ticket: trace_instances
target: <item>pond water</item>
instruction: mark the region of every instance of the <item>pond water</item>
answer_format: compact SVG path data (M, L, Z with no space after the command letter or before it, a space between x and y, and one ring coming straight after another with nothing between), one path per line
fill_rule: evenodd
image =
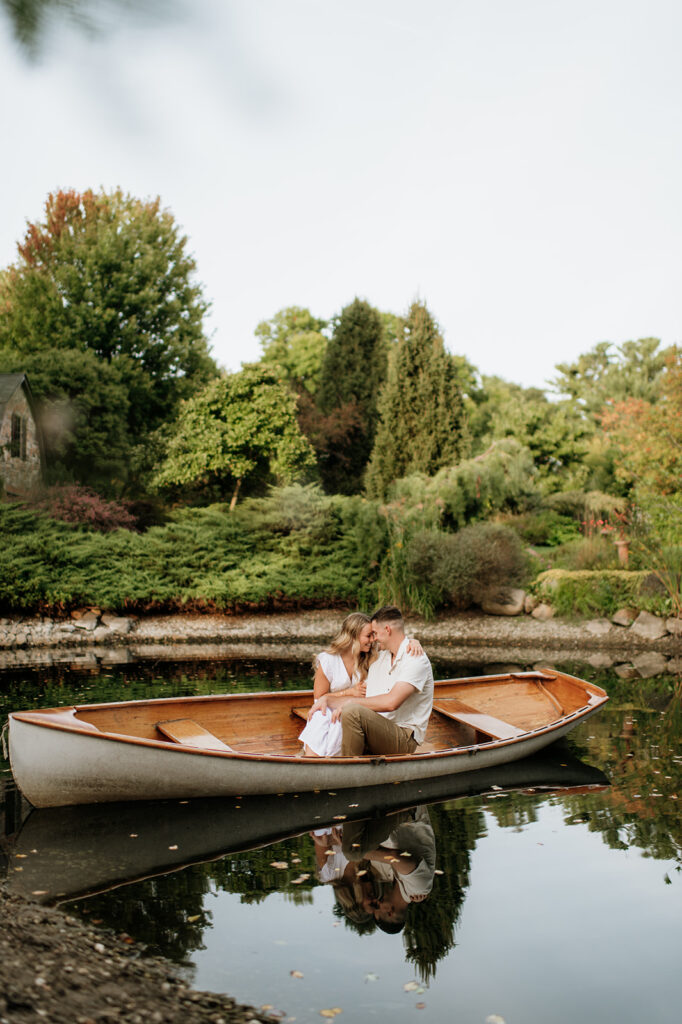
M1 861L10 889L68 909L175 960L196 988L225 992L290 1021L438 1020L569 1023L577 1019L663 1022L679 1017L682 922L682 827L678 795L682 798L682 711L679 679L627 681L574 663L560 667L605 686L612 698L604 710L539 757L461 779L373 790L277 797L56 809L30 812L13 788L6 762L0 762ZM121 699L307 686L308 664L235 660L224 662L141 664L87 673L57 668L0 674L0 723L13 708ZM437 676L465 674L443 663L434 665Z

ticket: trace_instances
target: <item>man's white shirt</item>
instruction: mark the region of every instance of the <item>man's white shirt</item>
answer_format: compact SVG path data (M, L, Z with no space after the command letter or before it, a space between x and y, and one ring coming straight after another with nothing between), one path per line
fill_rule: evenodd
M407 653L407 648L409 641L406 636L402 642L393 661L391 652L387 650L381 651L370 667L366 682L366 697L372 697L388 693L397 682L407 682L414 688L414 692L397 708L393 711L381 713L387 718L414 733L414 737L418 744L423 742L433 703L433 675L431 665L425 654L414 656Z

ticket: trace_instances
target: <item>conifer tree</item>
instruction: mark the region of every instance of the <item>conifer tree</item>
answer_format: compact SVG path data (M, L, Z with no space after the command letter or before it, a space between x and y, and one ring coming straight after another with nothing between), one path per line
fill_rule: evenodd
M357 298L344 308L335 323L332 337L326 349L318 398L318 407L321 414L316 438L320 473L328 492L352 494L361 490L363 474L373 447L378 418L377 403L380 388L386 376L387 354L382 315L367 302Z
M463 400L455 361L446 351L437 324L424 304L415 301L410 310L397 344L391 355L386 383L380 393L378 407L380 417L374 446L366 477L367 492L373 497L384 497L390 482L411 473L420 471L430 476L443 466L456 464L462 456L465 441Z

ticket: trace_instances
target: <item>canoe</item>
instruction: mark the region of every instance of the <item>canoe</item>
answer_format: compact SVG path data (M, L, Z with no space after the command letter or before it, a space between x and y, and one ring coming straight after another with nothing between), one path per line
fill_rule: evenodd
M98 804L32 810L13 836L8 837L8 864L22 864L21 873L9 868L5 884L9 892L24 895L45 904L57 904L103 892L144 879L181 870L187 866L232 857L322 828L343 823L394 818L407 808L478 795L497 798L513 792L548 793L573 796L605 790L609 783L604 773L578 759L560 745L508 765L417 782L314 793L289 794L219 799Z
M421 780L497 766L532 754L564 735L595 712L608 700L606 692L592 684L560 672L530 672L437 681L434 686L434 705L424 743L412 755L315 758L303 757L298 736L312 699L311 691L239 694L134 701L15 712L9 715L10 761L16 784L35 807L122 801L290 793L324 789L332 790Z

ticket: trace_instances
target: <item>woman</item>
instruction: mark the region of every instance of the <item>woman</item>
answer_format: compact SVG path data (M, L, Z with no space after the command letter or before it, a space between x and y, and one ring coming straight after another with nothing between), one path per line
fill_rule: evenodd
M314 696L315 702L326 693L343 691L349 696L365 696L365 682L370 665L374 659L373 632L370 617L360 612L353 612L345 618L339 632L333 639L328 648L317 655L313 662L315 670L314 683ZM324 713L318 711L313 715L299 737L304 744L304 753L308 756L336 756L341 750L341 725L339 721L332 723L330 710ZM411 639L407 649L409 654L418 655L423 653L421 646L417 640Z

